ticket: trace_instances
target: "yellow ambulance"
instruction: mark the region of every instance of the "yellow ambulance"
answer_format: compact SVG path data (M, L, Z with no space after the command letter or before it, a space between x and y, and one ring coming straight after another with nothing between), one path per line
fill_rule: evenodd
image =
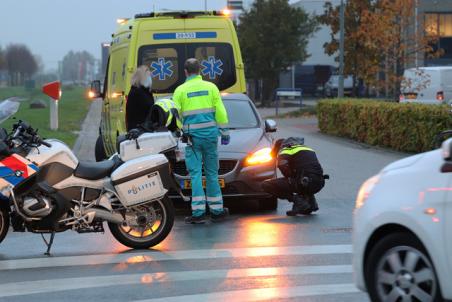
M143 65L149 66L153 77L153 89L156 95L163 95L172 94L176 88L186 80L183 66L186 59L193 57L200 61L203 79L215 83L221 91L231 93L246 93L246 88L243 63L235 29L227 13L214 11L210 12L202 12L173 12L138 14L134 18L129 20L125 19L121 20L117 31L112 36L109 59L102 94L100 90L100 82L92 83L91 96L101 96L103 100L102 118L99 137L96 144L96 159L100 160L116 152L116 139L118 135L126 132L125 121L125 115L126 97L130 89L131 76L138 66Z

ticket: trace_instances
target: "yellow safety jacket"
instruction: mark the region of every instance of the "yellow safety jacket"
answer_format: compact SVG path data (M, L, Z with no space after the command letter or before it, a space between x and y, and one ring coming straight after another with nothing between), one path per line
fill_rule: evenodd
M169 127L172 122L174 122L175 126L179 129L183 128L182 127L182 121L181 123L179 112L180 110L176 103L170 99L161 99L156 102L155 102L154 106L157 106L161 108L165 113L165 121L161 121L164 122L164 127Z

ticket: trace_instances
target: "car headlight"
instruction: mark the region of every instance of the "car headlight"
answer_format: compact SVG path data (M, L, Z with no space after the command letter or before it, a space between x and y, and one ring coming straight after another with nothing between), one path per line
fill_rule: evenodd
M245 160L245 164L248 166L263 164L273 161L274 159L272 152L272 149L267 147L259 150L248 156Z
M362 207L369 196L371 192L380 179L380 175L375 175L364 182L359 191L356 199L355 208L358 209Z

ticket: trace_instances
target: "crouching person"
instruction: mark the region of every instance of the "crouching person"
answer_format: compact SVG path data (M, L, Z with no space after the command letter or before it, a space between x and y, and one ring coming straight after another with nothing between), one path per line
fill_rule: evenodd
M274 149L275 154L277 154L277 165L284 177L265 181L262 185L264 191L280 199L286 199L293 203L292 210L285 212L289 216L295 216L299 214L306 215L319 210L314 194L318 193L325 186L325 179L330 178L326 175L323 175L323 170L319 162L314 150L304 144L304 138L297 138L291 137L287 139L281 139L276 142Z

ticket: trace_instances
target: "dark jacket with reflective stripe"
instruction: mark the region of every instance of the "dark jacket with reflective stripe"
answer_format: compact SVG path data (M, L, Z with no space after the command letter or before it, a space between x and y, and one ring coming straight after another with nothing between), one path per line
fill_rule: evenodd
M278 166L285 177L295 177L304 175L305 176L312 174L323 176L323 170L320 164L316 155L315 151L310 148L306 146L301 145L297 145L286 148L281 149L278 154ZM289 169L283 167L283 165L288 165Z

